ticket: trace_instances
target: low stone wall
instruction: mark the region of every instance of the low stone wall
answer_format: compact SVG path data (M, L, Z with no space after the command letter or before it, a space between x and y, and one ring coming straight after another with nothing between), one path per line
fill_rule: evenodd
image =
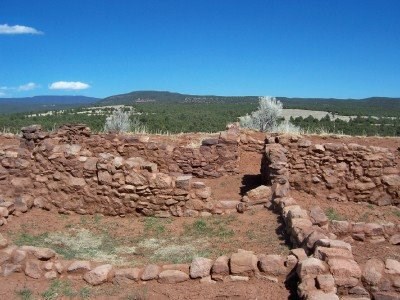
M328 200L342 201L368 202L378 205L400 205L400 168L397 162L399 158L399 153L395 153L385 148L352 144L334 143L314 144L309 140L302 137L282 135L283 136L271 136L267 137L268 144L266 146L266 166L271 164L267 162L274 157L270 158L268 152L278 144L284 147L286 159L278 162L286 167L278 169L282 172L290 172L290 185L296 189L312 193L325 193ZM268 176L269 169L264 167L263 173ZM281 166L270 165L270 169L276 169Z
M238 249L237 253L221 256L214 260L200 257L194 258L190 264L175 264L161 265L153 264L142 267L128 268L115 267L110 264L103 264L87 261L69 261L61 259L52 249L29 246L18 247L11 244L0 234L0 274L6 277L11 276L15 273L23 273L28 277L35 279L51 279L68 277L72 275L76 278L80 277L91 285L99 285L103 283L110 282L117 284L156 280L160 283L167 284L180 283L191 279L210 284L220 282L248 281L251 277L274 282L283 282L288 275L296 268L298 260L296 255L292 254L286 256L261 254L257 255L250 251Z
M267 205L280 213L285 224L287 232L294 247L301 247L291 251L298 254L298 264L296 270L299 278L298 295L303 299L339 299L338 295L345 299L398 299L400 291L399 285L400 279L400 262L392 259L387 259L385 263L377 259L371 259L364 266L360 266L354 259L351 244L337 238L350 234L354 237L367 238L375 242L383 241L388 237L393 244L400 244L399 237L397 233L399 226L394 224L354 224L344 221L334 221L330 222L324 212L319 207L315 207L309 212L301 208L294 199L290 197L290 187L289 183L290 167L289 151L279 143L271 143L266 148L262 169L264 183L272 183L271 190L263 195L270 195L271 202ZM272 139L273 142L278 140Z
M393 244L400 244L400 224L396 224L389 222L380 224L376 223L355 222L341 221L334 220L330 222L329 227L330 231L339 237L343 239L344 238L350 237L355 240L360 241L365 241L375 243L383 242L386 240Z

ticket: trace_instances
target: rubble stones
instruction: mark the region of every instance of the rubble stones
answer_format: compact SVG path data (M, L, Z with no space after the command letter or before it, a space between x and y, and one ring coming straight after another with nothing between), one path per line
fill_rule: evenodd
M159 274L161 271L161 267L160 267L157 265L152 264L146 266L141 276L141 280L146 281L150 280L157 279Z
M88 272L83 276L83 279L87 282L92 285L98 285L103 283L111 279L113 275L112 269L113 269L112 265L108 264L104 265L99 266Z
M200 278L205 277L210 275L210 271L213 265L213 261L210 259L198 257L193 259L191 264L190 267L190 277L193 278Z
M232 274L251 274L258 270L257 265L258 260L256 255L252 254L254 253L249 251L243 251L243 250L236 253L232 254L230 260L230 269Z
M188 280L189 278L189 276L185 273L181 271L177 270L164 270L166 271L162 271L159 275L158 282L161 283L166 283L170 284L183 282Z
M329 270L327 265L322 261L316 258L310 257L299 262L297 269L297 272L300 277L303 277L308 275L316 277L318 275L322 274L326 274Z

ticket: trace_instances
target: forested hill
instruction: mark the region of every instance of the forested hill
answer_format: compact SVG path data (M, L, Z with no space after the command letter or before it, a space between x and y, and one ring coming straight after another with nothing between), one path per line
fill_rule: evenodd
M297 98L277 97L283 104L285 108L315 110L326 111L343 115L383 116L400 117L400 98L375 97L362 99L309 98ZM144 103L165 103L169 102L178 103L220 103L224 104L235 103L256 103L258 100L258 96L225 96L203 95L194 95L175 93L160 91L136 91L130 93L112 96L99 101L97 104L106 105L114 105L121 104L130 105Z
M121 104L130 105L138 103L159 102L191 103L221 103L244 102L254 102L258 101L258 96L226 96L204 95L193 95L176 93L165 91L134 91L134 92L112 96L111 96L99 101L98 104L105 105L116 105Z
M54 110L70 108L85 106L94 103L100 99L98 98L82 96L33 96L35 97L13 98L0 98L0 114L24 112L42 111L49 110Z

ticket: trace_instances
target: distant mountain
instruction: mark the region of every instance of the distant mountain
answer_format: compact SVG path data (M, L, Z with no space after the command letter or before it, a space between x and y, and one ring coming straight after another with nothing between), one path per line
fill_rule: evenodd
M82 96L33 96L35 97L13 98L0 98L0 114L23 112L28 112L48 110L53 110L71 108L89 105L94 103L101 99L97 98Z
M343 115L361 115L366 116L371 115L399 117L400 113L400 98L376 97L361 99L347 99L325 98L297 98L277 97L283 104L284 108L315 110L326 111ZM97 102L98 105L129 105L145 103L165 103L167 102L176 103L254 103L258 101L258 96L226 96L204 95L195 95L175 93L164 91L134 91L134 92L112 96L108 97Z
M156 102L164 102L187 103L211 103L246 102L251 102L258 101L258 96L226 96L204 95L195 95L175 93L166 91L135 91L129 93L112 96L106 98L99 101L98 104L105 105L117 105L121 104L130 105L137 103Z

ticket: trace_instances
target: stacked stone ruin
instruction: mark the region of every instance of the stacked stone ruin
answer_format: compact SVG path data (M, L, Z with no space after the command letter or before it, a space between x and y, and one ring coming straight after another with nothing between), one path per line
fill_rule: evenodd
M0 225L7 224L13 217L27 212L33 207L64 213L119 215L141 215L163 217L208 216L214 214L230 213L234 210L243 213L250 208L271 209L281 215L292 249L289 255L259 254L244 250L212 260L205 258L195 258L191 264L150 265L139 268L118 268L109 264L100 265L90 261L66 261L51 249L28 246L17 247L0 235L0 271L3 276L11 276L15 272L23 272L27 277L52 279L67 276L76 276L95 286L109 281L115 284L153 280L163 283L177 283L192 279L209 284L231 281L249 281L252 277L275 282L298 281L298 296L304 299L398 299L400 294L400 262L393 259L382 260L373 258L361 266L355 261L349 241L370 242L389 242L394 245L400 245L400 224L389 223L379 224L329 220L321 208L315 206L309 211L302 208L290 195L291 188L310 192L324 190L328 201L370 202L374 205L400 205L400 185L399 154L383 148L337 143L315 144L303 137L280 135L267 135L263 141L233 125L217 136L203 140L200 146L181 146L166 142L155 141L145 135L92 134L85 125L65 125L53 133L43 132L39 126L31 126L23 129L19 147L4 147L0 152ZM244 195L241 201L222 201L212 198L211 188L195 179L228 176L238 173L241 151L263 153L261 172L263 184Z

